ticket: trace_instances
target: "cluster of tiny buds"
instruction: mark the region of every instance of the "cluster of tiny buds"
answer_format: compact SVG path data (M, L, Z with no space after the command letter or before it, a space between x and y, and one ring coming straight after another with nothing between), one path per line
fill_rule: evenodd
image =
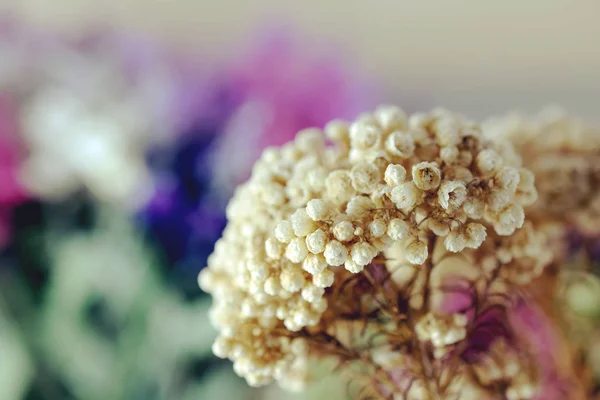
M440 316L437 316L430 312L421 318L415 326L415 332L419 340L426 342L431 342L434 348L434 357L439 358L443 357L449 350L451 345L455 344L466 338L468 319L466 315L458 313Z
M547 109L533 116L526 116L515 114L489 120L484 123L486 134L491 138L509 139L522 157L523 165L535 174L539 199L534 206L527 210L529 218L535 220L538 225L556 222L563 225L572 225L582 233L597 236L600 232L600 190L600 128L592 125L559 109Z
M267 149L255 166L250 180L239 187L227 210L229 223L199 280L202 288L213 294L215 301L213 322L222 333L214 352L235 362L237 372L252 384L259 385L280 377L274 371L298 358L281 340L298 333L304 328L318 326L330 300L328 288L335 286L341 273L358 274L381 257L392 245L401 247L405 260L416 266L431 263L433 241L441 237L446 250L455 253L480 247L492 229L494 235L510 236L523 226L525 219L523 208L537 199L533 175L516 161L508 146L485 138L478 124L445 110L408 116L397 107L385 106L360 116L353 122L333 121L320 130L311 128L299 133L294 141L278 149ZM463 339L465 321L456 316L447 321L426 317L419 326L419 335L441 345Z
M508 400L521 400L534 398L538 390L537 383L534 374L525 364L523 356L517 353L515 349L507 344L504 340L496 340L486 354L482 354L480 359L473 365L474 371L478 379L483 385L488 386L503 384L506 386L505 395Z

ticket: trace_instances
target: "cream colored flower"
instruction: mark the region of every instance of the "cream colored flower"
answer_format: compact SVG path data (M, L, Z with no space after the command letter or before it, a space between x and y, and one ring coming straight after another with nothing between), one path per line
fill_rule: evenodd
M437 164L429 162L421 162L421 163L414 165L412 169L412 175L415 186L422 190L429 190L434 189L438 187L441 181L441 173Z
M397 108L383 107L371 114L365 113L349 124L337 120L325 126L325 134L313 129L304 132L293 142L267 152L255 166L250 180L239 187L227 209L229 223L200 277L203 288L214 296L214 324L220 332L214 352L233 361L235 371L253 385L263 385L294 373L292 365L305 362L308 354L326 352L336 346L350 346L349 332L393 330L395 337L419 346L415 339L432 343L434 357L444 357L449 347L464 339L467 331L464 315L440 316L431 312L431 294L443 289L430 287L434 278L439 281L439 265L451 251L482 274L476 290L483 292L489 275L495 271L505 286L525 284L541 273L549 262L542 254L547 243L526 219L523 207L534 197L533 177L516 163L512 152L482 135L479 124L441 109L408 117ZM294 338L306 339L301 355L290 347ZM328 355L355 354L347 347ZM364 325L347 330L340 327L360 322ZM388 313L409 313L390 320ZM324 135L334 144L323 146ZM407 310L399 311L398 304L408 304ZM418 321L415 327L399 321ZM380 325L383 319L391 321L385 328ZM414 393L427 394L425 386ZM379 312L382 318L371 317Z

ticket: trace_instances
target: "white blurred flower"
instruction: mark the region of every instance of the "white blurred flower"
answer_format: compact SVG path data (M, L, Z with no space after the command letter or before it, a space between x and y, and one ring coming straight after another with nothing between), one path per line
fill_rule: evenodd
M0 298L0 399L19 399L24 398L29 384L33 376L34 368L32 360L26 347L22 340L22 336L5 311Z
M149 253L139 241L133 229L121 215L104 214L100 227L89 233L59 238L51 243L52 255L51 283L46 295L39 324L41 334L39 341L44 358L73 391L77 397L91 400L113 398L131 398L132 385L139 387L147 382L153 382L160 398L166 398L175 385L180 385L180 374L189 361L209 356L211 345L216 335L208 323L209 298L187 302L163 284L155 270ZM91 303L98 300L102 301L102 306L110 319L116 321L118 331L115 338L108 340L99 329L86 318ZM240 393L241 381L232 381L233 372L227 367L228 374L221 374L219 379L229 382L221 390L224 398L240 398L231 393ZM191 387L180 389L184 392L202 393L204 388Z
M29 154L22 171L23 180L29 190L40 197L52 200L60 200L83 188L102 201L128 207L135 207L144 203L152 191L150 174L145 162L145 153L150 147L170 137L188 121L181 121L190 115L188 95L200 96L195 76L180 71L178 62L143 42L128 41L125 37L108 33L84 43L73 44L51 35L43 35L15 25L0 35L0 88L17 98L21 108L22 135Z
M95 196L102 200L124 205L142 204L150 193L151 185L150 175L145 165L143 157L143 141L138 140L132 135L142 130L142 115L136 115L136 109L131 109L129 114L123 112L124 108L118 111L116 105L95 110L84 103L83 99L60 88L52 88L41 92L31 100L23 116L23 135L29 147L30 154L23 167L23 180L31 191L44 198L59 199L70 195L81 186L85 186Z

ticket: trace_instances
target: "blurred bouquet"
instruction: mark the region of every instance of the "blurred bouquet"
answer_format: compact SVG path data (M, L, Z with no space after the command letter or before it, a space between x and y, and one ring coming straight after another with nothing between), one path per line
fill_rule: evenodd
M231 59L217 72L206 71L193 56L173 53L126 32L106 32L67 40L4 19L0 34L0 243L3 247L0 268L0 399L138 399L249 398L255 394L248 392L228 368L222 369L209 353L214 334L207 320L208 299L197 287L195 276L204 265L225 224L225 206L235 186L247 177L262 148L291 139L299 129L321 124L336 115L352 116L372 104L375 95L368 85L326 49L322 53L306 51L302 43L278 33L266 36L246 53Z
M19 26L8 25L2 35L0 49L4 66L0 82L0 90L11 97L17 105L21 139L27 150L27 157L21 168L22 181L35 196L59 202L85 187L94 198L120 205L137 206L144 204L152 190L152 182L144 157L149 147L173 138L195 111L189 99L190 95L200 96L203 92L194 66L174 58L139 40L126 39L117 34L105 34L72 42L28 31Z

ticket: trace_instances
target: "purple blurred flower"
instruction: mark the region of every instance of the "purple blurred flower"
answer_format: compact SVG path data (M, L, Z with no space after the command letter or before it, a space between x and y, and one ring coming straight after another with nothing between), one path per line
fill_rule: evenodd
M197 96L204 100L193 121L170 148L157 148L152 157L158 182L154 197L142 214L152 234L162 246L169 263L188 269L190 274L196 274L204 265L225 224L225 206L235 187L248 176L251 167L265 147L284 143L294 137L297 131L307 127L322 126L331 119L352 116L373 104L374 95L362 81L352 74L331 53L326 57L316 57L286 36L272 36L218 72L203 94Z
M234 99L225 91L214 93L213 103L219 104L218 110L224 115L212 114L198 119L193 127L181 133L177 140L169 145L155 148L149 156L149 161L155 173L156 188L153 197L142 212L141 216L153 237L160 246L169 265L187 266L195 274L206 261L213 248L214 243L220 235L225 225L224 204L214 200L210 186L212 177L211 168L209 161L214 142L227 121L227 112L232 110Z

